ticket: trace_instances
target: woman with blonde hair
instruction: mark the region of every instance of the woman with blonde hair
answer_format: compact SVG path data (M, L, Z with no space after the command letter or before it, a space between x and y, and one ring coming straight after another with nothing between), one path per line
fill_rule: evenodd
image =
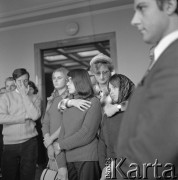
M114 69L112 63L112 59L106 55L105 55L101 53L91 59L90 64L90 71L95 77L97 83L95 84L94 89L95 92L97 96L100 100L101 103L104 104L109 103L110 101L108 97L109 92L108 89L108 82L111 75L114 71Z
M62 67L57 69L52 73L52 79L54 87L54 90L51 96L51 97L48 98L48 101L45 114L43 119L42 122L42 128L43 136L46 141L49 139L50 135L54 133L58 128L60 126L61 126L62 115L60 111L58 111L57 106L60 101L68 96L67 86L66 85L67 81L67 76L68 70ZM53 160L56 159L58 166L59 170L58 170L60 179L61 177L65 180L67 179L67 172L66 163L64 158L61 154L61 156L57 156L55 151L53 145L51 145L47 147L47 152L49 160Z

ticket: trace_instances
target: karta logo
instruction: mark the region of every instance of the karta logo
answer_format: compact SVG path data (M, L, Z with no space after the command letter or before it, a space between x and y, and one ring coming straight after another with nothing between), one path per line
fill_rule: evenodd
M159 179L177 179L177 177L175 174L175 166L171 163L165 163L164 165L158 162L158 158L157 160L156 158L154 163L143 163L141 167L136 163L132 163L128 164L126 161L128 160L125 158L121 158L117 160L116 158L107 158L105 163L106 169L106 175L105 175L107 179L115 179L119 178L126 179L149 179L149 176L148 171L151 167L153 173L150 178ZM161 173L160 175L160 170L162 170Z

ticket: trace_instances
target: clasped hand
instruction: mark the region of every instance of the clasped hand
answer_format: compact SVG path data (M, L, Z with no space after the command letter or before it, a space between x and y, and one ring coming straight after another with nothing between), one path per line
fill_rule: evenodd
M91 102L86 100L80 99L72 99L71 101L71 105L76 107L82 111L84 111L91 107Z
M57 142L52 143L54 144L48 146L47 150L48 156L49 159L54 160L56 156L58 156L59 155L61 151L58 147L58 146Z

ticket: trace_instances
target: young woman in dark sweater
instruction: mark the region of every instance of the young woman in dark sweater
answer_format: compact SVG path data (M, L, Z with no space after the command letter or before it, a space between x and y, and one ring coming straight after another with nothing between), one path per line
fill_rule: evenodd
M76 107L71 107L64 109L63 114L63 126L59 127L60 133L59 137L56 144L55 142L56 151L65 151L67 164L68 174L69 180L98 180L100 177L100 171L98 159L98 154L97 150L98 142L97 134L100 123L102 118L101 111L101 107L99 99L94 96L94 94L91 82L89 75L87 71L83 69L78 69L68 72L69 79L67 84L69 93L71 94L72 98L77 99L82 99L87 100L91 102L91 107L83 112Z
M119 105L118 105L118 109L120 109L120 111L116 112L113 116L109 117L108 118L105 114L104 116L101 128L98 147L99 161L100 166L102 170L101 180L107 179L106 178L106 168L105 163L107 158L116 158L116 153L114 147L116 140L115 138L118 137L119 130L122 119L123 113L125 111L121 111L121 106ZM127 101L132 93L134 88L134 84L133 83L130 79L123 75L119 74L116 74L109 78L109 90L111 99L113 104L120 104L121 103Z

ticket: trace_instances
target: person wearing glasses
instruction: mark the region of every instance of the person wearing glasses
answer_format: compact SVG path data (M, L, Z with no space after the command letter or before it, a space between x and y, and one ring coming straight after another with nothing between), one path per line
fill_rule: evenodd
M96 83L94 87L94 90L102 105L104 113L109 117L110 117L116 113L117 112L121 110L121 111L125 111L127 107L127 101L125 101L120 104L114 104L110 103L112 102L111 96L110 98L109 93L108 84L110 76L115 73L114 70L112 63L112 59L106 55L102 53L100 53L91 59L90 64L90 71L94 76L96 80Z
M68 82L67 84L69 93L72 99L81 99L86 100L91 102L91 107L84 111L79 110L78 108L73 106L65 109L63 112L61 128L60 126L56 132L54 132L50 137L50 140L45 141L46 148L52 143L58 143L54 145L55 151L59 153L64 151L66 155L68 174L70 180L92 180L100 178L100 171L98 159L98 153L97 149L98 143L97 133L101 120L102 116L101 111L101 105L99 99L95 96L89 75L87 71L83 69L77 69L71 70L68 74ZM56 136L57 132L61 134ZM57 138L57 141L54 140Z
M112 60L111 58L107 56L102 53L101 53L97 55L90 61L90 70L93 74L95 77L97 83L95 84L94 89L98 98L100 99L101 104L104 104L111 101L108 97L109 93L108 88L108 81L114 69L112 64Z
M112 59L106 55L102 54L104 53L99 53L99 54L93 57L90 62L90 70L87 72L89 73L93 88L94 92L96 97L98 97L100 101L103 108L103 112L109 117L121 110L122 111L124 111L127 107L127 101L123 102L118 106L118 104L111 104L111 100L112 101L109 95L108 84L109 79L111 76L111 74L114 74L114 69L112 63ZM60 110L64 110L65 108L74 106L83 111L87 110L91 106L91 102L83 99L71 99L69 102L68 99L64 99L66 100L62 100L59 104L58 107Z

